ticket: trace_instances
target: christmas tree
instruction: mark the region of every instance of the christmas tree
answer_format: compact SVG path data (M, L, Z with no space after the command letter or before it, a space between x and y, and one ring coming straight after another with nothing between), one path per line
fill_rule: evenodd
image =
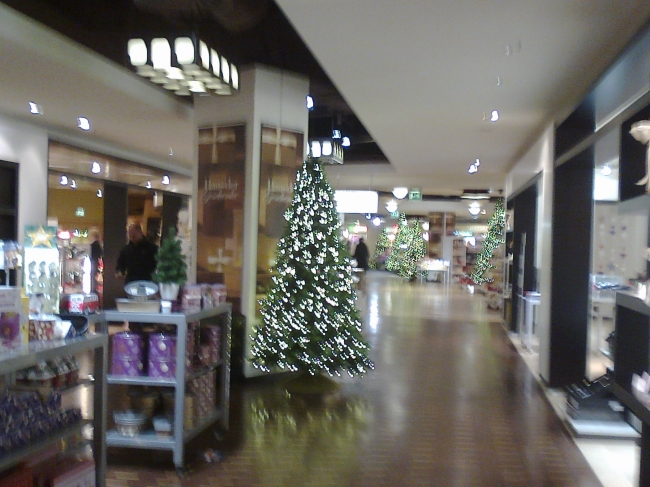
M505 243L503 236L505 225L505 212L502 199L498 199L495 205L495 209L493 214L488 221L488 231L482 248L477 257L474 272L469 276L475 284L482 284L486 282L492 282L492 279L486 274L492 269L497 268L490 263L494 251L500 245Z
M386 262L386 269L392 272L398 273L402 265L404 258L404 253L410 244L412 236L408 226L405 214L401 213L399 217L398 226L391 252Z
M332 190L319 164L308 158L297 175L292 202L285 214L287 222L284 233L278 244L274 274L268 294L260 301L263 321L256 329L252 338L252 364L265 372L274 368L304 372L313 377L324 371L331 376L347 372L350 376L361 375L374 366L367 356L369 347L362 338L359 312L355 306L356 294L353 289L351 268L348 255L338 236L339 222Z
M400 214L398 229L390 255L387 260L386 265L386 269L396 273L406 279L414 279L417 275L417 264L426 254L426 243L423 238L419 221L415 221L410 224L408 223L404 214Z
M391 247L391 242L389 238L389 232L388 228L383 228L382 232L379 237L375 247L375 250L373 258L371 262L371 267L377 269L384 265L387 258L387 251L389 251Z
M408 247L404 250L402 258L403 259L398 273L400 276L410 280L416 277L418 272L417 268L417 264L425 257L427 249L426 243L423 237L420 222L416 220L410 224L407 228L411 235L411 239Z
M181 245L181 241L177 238L175 229L171 226L168 237L164 239L156 255L157 266L153 278L154 281L160 283L174 283L182 285L186 282L187 276L187 267L185 257L182 252Z

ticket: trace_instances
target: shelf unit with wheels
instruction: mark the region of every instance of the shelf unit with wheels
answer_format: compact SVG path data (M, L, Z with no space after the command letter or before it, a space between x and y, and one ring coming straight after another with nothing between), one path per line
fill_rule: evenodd
M185 445L204 430L218 422L222 429L227 429L229 413L231 318L232 304L224 303L212 308L205 309L195 312L163 313L142 313L111 311L105 311L104 316L107 328L109 324L128 322L146 325L173 325L176 329L176 373L174 378L160 378L144 376L132 377L108 375L107 379L108 385L123 385L174 388L174 414L171 437L161 437L151 430L147 430L136 436L125 436L114 430L109 430L106 436L107 446L114 447L165 450L172 450L174 466L181 472L184 468L184 457ZM200 368L190 370L185 367L188 324L197 323L199 327L208 325L218 325L221 330L219 357L216 362ZM211 372L217 371L217 404L211 413L201 419L189 429L184 428L186 386L191 381Z
M43 362L64 356L76 356L92 351L94 355L93 375L91 380L78 382L77 387L92 386L94 390L93 397L93 416L91 420L82 420L56 430L4 455L0 455L0 478L2 478L2 473L28 459L32 459L45 450L60 444L69 438L78 435L89 425L92 427L92 448L95 465L96 487L104 487L106 474L106 444L105 440L106 420L106 371L108 338L106 334L88 334L82 336L66 340L32 342L27 346L7 352L0 352L0 373L11 385L15 373Z

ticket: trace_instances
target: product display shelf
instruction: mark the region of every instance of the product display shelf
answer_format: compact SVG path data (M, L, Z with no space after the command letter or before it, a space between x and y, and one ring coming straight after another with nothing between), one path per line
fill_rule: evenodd
M633 374L640 375L650 369L650 308L646 302L633 292L619 291L616 295L615 327L616 335L616 344L614 360L614 382L612 386L612 390L621 403L641 422L639 481L639 487L650 487L650 410L639 401L632 393L632 387L631 383Z
M231 312L232 304L226 303L194 312L168 313L134 313L109 310L104 312L105 325L116 322L130 322L134 323L176 325L176 364L185 364L187 331L189 323L210 324L218 323L221 327L221 347L219 360L214 364L189 373L183 366L176 366L176 377L172 379L164 379L144 377L127 377L108 375L107 380L109 384L120 384L171 387L175 387L174 405L173 435L169 438L157 436L154 431L145 431L134 437L123 436L116 431L109 431L106 436L108 447L117 447L168 450L173 451L173 461L176 468L180 470L184 469L184 452L185 444L198 434L219 420L223 430L228 427L230 375ZM217 368L222 369L217 390L219 395L220 407L215 413L205 418L194 428L184 432L185 387L187 382Z
M7 352L0 353L0 375L9 375L20 370L33 366L40 362L50 360L63 355L76 355L90 351L94 352L94 380L92 384L94 388L94 409L91 423L93 430L93 439L92 444L96 473L96 487L105 487L106 463L106 444L105 440L106 420L106 383L105 379L106 373L108 337L104 334L88 334L74 339L40 342L31 342L27 346ZM89 421L80 421L72 425L54 432L23 447L0 457L0 473L10 467L65 439L70 437L82 430ZM81 383L74 386L87 384Z

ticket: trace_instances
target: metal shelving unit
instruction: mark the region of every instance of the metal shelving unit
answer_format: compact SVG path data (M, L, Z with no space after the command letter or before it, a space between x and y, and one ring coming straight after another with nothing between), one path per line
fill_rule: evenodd
M15 372L35 365L39 362L48 360L64 355L76 355L89 351L94 351L94 379L93 383L94 391L94 408L92 421L93 435L92 446L96 472L96 486L105 487L106 465L106 443L105 439L106 423L106 371L108 338L106 334L89 334L68 340L41 342L32 342L27 346L7 352L0 353L0 375L9 375ZM81 431L89 422L84 420L77 423L56 431L25 446L0 457L0 472L13 466L47 448ZM79 386L89 385L84 382L79 382Z
M219 420L222 429L228 428L230 373L231 311L233 306L227 302L212 308L191 312L163 314L159 313L134 313L109 310L104 312L105 325L116 322L129 322L145 324L176 325L176 377L167 379L144 377L127 377L108 375L107 382L113 384L170 387L175 388L175 398L173 435L169 438L159 437L152 431L146 431L135 437L128 437L121 435L116 431L108 431L106 436L107 446L115 447L168 450L173 451L173 461L176 468L181 470L184 466L184 445L201 432ZM185 387L187 382L215 369L220 369L218 389L220 406L214 413L205 418L194 428L184 432L185 396ZM194 322L201 324L217 324L221 326L221 347L219 360L215 363L195 371L187 371L185 367L177 365L185 364L186 344L188 324Z

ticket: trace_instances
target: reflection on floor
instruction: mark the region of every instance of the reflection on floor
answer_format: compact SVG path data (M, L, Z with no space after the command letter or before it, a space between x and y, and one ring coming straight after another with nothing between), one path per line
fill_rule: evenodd
M108 487L236 486L355 487L431 486L458 487L520 486L525 487L567 486L594 487L601 485L545 397L542 389L504 332L499 314L487 310L483 297L466 293L459 286L428 283L408 283L387 273L369 272L358 300L376 368L363 379L341 379L342 392L335 396L317 399L288 396L281 387L282 377L256 379L233 385L230 429L223 437L210 431L192 444L187 452L188 472L184 477L177 477L168 454L161 452L112 450L109 459ZM217 451L217 461L207 464L204 454L207 447Z

